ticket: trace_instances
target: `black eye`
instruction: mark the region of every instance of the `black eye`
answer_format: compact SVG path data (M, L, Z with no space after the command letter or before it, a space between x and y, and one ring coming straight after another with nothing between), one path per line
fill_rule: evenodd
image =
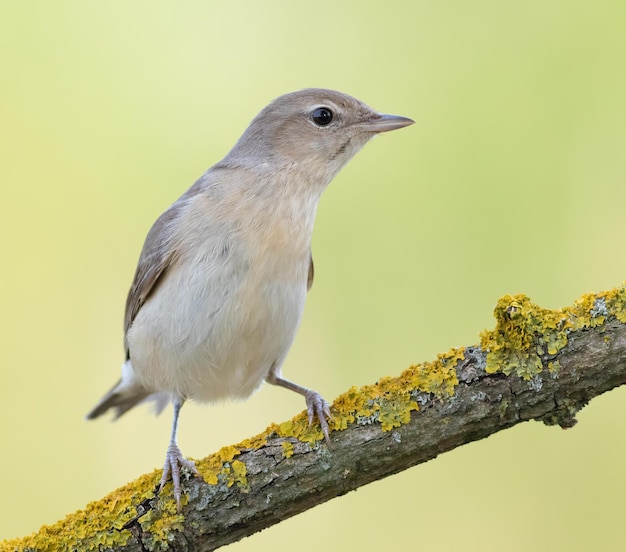
M331 123L333 119L333 113L329 108L321 107L314 110L311 114L311 118L313 122L320 126L325 126Z

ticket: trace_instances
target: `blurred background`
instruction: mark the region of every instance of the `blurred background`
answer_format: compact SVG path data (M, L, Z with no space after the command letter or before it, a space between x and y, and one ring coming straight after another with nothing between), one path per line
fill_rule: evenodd
M83 416L118 378L123 355L122 326L124 302L144 238L153 220L209 167L227 152L257 112L277 95L310 86L335 88L358 97L379 110L413 117L415 126L377 138L342 171L322 198L314 238L316 277L299 334L284 368L286 376L318 390L330 400L350 386L369 383L453 347L477 343L480 330L493 327L492 309L501 294L524 292L543 307L570 305L580 294L613 288L626 279L626 31L626 3L622 0L436 1L202 2L91 2L0 2L0 348L2 359L0 394L0 540L33 532L161 464L168 440L171 410L157 419L143 406L117 422L85 422ZM359 549L498 550L623 550L626 443L626 388L599 397L580 413L578 427L568 431L527 423L346 495L229 547L233 552L275 550L278 543L297 542L298 552ZM299 396L267 386L246 403L184 407L179 440L184 453L197 458L263 430L270 422L286 420L305 407Z

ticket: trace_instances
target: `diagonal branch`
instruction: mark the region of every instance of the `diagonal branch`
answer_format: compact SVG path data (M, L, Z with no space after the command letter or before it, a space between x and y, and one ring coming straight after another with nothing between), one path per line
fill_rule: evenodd
M384 378L375 384L347 391L333 403L332 449L328 449L318 428L308 428L304 413L281 425L274 425L260 435L196 462L204 481L197 478L187 480L183 514L178 515L168 486L161 497L154 495L161 471L150 473L31 537L0 543L0 550L113 550L118 551L173 550L212 550L236 541L337 496L431 459L442 453L527 420L539 420L549 425L574 426L576 412L594 397L626 382L626 286L608 292L583 296L573 306L552 311L538 307L523 295L502 297L495 308L496 329L482 334L480 345L451 350L431 362L412 366L396 378Z

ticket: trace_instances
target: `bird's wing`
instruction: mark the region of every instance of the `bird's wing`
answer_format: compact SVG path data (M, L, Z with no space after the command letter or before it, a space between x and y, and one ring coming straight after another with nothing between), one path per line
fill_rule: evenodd
M173 205L159 217L150 230L146 238L138 263L133 281L127 297L124 324L124 335L126 335L140 309L149 297L155 290L164 275L176 256L176 246L172 239L172 221L179 216L182 205L180 201ZM126 353L128 357L128 347Z
M311 288L313 284L314 276L314 264L313 259L311 253L310 260L307 282L307 290L308 292Z

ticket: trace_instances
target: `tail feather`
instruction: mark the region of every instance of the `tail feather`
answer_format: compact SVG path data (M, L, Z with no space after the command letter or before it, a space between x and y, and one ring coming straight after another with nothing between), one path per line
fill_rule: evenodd
M117 419L129 410L149 397L150 393L143 388L136 386L129 388L124 386L121 379L113 387L86 416L86 419L94 419L104 414L111 409L115 409L115 413L114 418Z
M156 393L147 389L136 380L131 363L128 359L122 367L122 377L109 391L91 411L86 415L86 419L91 420L99 417L111 409L115 409L114 419L116 419L138 404L148 400L153 400L156 402L155 409L158 415L167 405L171 399L170 394L158 392Z

